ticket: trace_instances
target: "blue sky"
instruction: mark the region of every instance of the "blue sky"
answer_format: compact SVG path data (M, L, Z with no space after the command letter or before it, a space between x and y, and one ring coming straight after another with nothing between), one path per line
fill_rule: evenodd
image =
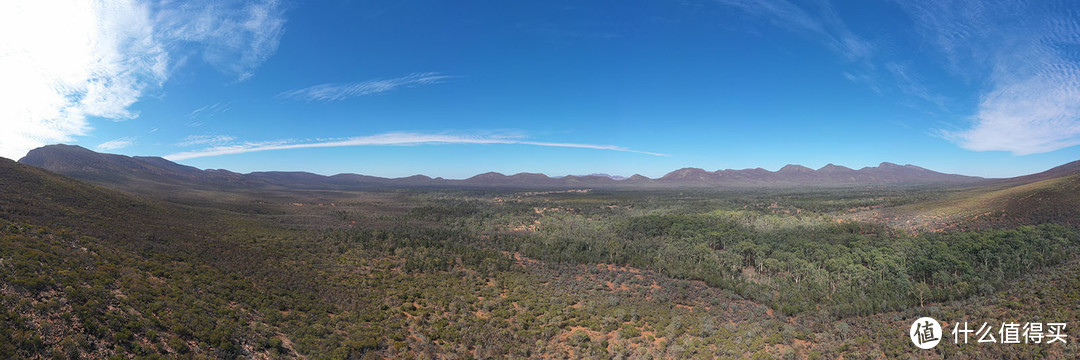
M418 174L459 179L483 172L540 172L552 175L603 173L657 177L681 167L777 169L790 162L816 168L832 163L858 168L883 162L910 163L940 171L994 177L1028 174L1080 158L1080 11L1074 2L880 1L470 1L207 1L173 2L48 0L0 7L0 73L0 95L13 101L0 107L0 116L13 125L0 136L0 156L17 158L33 147L55 142L73 143L101 152L165 157L191 166L239 171L296 170L327 174L348 172L393 177Z

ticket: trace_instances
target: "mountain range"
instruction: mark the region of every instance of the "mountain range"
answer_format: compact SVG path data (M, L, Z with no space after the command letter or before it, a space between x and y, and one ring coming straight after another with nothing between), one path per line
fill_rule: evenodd
M411 187L519 188L638 187L829 187L910 184L961 184L1006 181L1011 179L990 179L937 172L913 165L900 165L884 162L875 167L865 167L858 170L831 164L815 170L801 165L787 165L775 172L760 168L736 170L729 169L713 171L696 168L682 168L655 179L636 174L625 178L605 174L553 177L538 173L522 173L507 175L495 172L482 173L463 180L433 178L423 175L395 178L388 178L355 174L340 174L327 176L305 172L268 171L243 174L226 170L210 169L204 170L180 164L158 157L128 156L95 152L79 146L58 144L41 147L31 151L18 162L92 182L125 185L145 185L161 187L205 187L218 189L249 188L348 189ZM1080 169L1079 161L1043 173L1014 178L1018 181L1032 181L1062 172L1072 172Z

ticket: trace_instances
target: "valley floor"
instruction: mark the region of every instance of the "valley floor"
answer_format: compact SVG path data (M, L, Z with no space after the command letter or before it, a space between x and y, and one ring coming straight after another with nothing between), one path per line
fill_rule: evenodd
M24 182L8 181L0 224L0 358L161 358L710 358L1074 358L1080 355L1073 337L1054 344L952 343L949 331L955 323L1066 322L1069 335L1080 312L1080 231L1058 223L988 225L966 231L914 232L880 223L851 221L851 211L877 211L922 203L938 190L857 190L774 193L685 191L587 192L533 192L446 190L401 190L378 192L188 193L165 199L121 193L66 179L38 181L30 173ZM912 320L928 315L942 322L948 338L932 350L915 349L907 335Z

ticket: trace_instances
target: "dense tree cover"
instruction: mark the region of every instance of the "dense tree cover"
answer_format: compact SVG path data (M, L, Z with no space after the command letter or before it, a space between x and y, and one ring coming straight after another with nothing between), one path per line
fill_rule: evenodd
M851 222L836 222L816 215L796 216L779 216L740 211L715 211L704 214L649 215L608 221L590 221L569 214L545 216L540 234L523 240L518 246L523 253L536 258L584 263L603 262L646 268L680 278L702 280L711 286L726 288L790 314L816 309L818 304L828 304L827 309L837 316L862 315L904 308L929 302L961 299L978 293L987 294L1003 287L1008 280L1040 268L1058 264L1073 257L1080 245L1080 238L1074 230L1058 225L1021 226L1015 229L909 235L871 224Z

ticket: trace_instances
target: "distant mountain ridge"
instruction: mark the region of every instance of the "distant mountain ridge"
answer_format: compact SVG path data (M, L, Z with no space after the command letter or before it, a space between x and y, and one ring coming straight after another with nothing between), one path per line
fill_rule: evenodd
M356 189L390 187L468 187L491 188L561 188L584 187L772 187L880 185L903 184L954 184L973 183L988 180L977 177L941 173L912 165L899 165L885 162L876 167L865 167L858 170L831 164L816 170L800 165L787 165L774 172L760 168L737 170L728 169L712 171L696 168L684 168L673 171L655 180L638 174L628 177L598 174L552 177L538 173L522 173L507 175L495 172L482 173L463 180L436 178L420 175L398 178L390 178L353 174L340 174L327 176L305 172L268 171L242 174L224 170L204 170L180 164L158 157L145 157L98 153L78 146L68 145L50 145L32 150L19 162L77 178L96 182L123 185L147 185L163 187L180 187L243 188L273 187L323 189Z
M628 179L628 177L618 175L614 175L603 173L590 173L592 174L584 175L577 175L555 176L550 176L553 178L562 178L568 176L595 176L606 177L615 180L619 181Z
M962 183L982 181L986 179L978 177L941 173L912 165L900 165L884 162L875 167L866 167L856 170L830 163L816 170L800 165L787 165L774 172L760 168L737 170L727 169L710 172L699 168L684 168L669 173L657 180L675 184L708 184L754 186L825 186L887 184L948 183Z

